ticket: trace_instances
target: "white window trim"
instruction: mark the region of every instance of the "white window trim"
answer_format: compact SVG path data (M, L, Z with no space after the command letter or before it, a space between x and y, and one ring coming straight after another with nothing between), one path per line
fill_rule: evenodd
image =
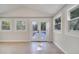
M70 14L70 12L74 10L75 9L77 9L75 8L79 6L79 5L75 5L73 6L67 10L67 16L68 24L69 26L69 21L71 21ZM73 32L79 32L79 30L70 30L68 25L68 31ZM73 18L72 20L79 19L79 17L75 17L77 18Z
M12 21L8 19L4 18L2 19L1 17L0 24L0 28L1 32L8 32L12 31ZM2 21L9 21L10 23L10 30L3 30L2 27Z
M70 13L73 9L77 9L75 8L79 6L79 5L75 5L73 6L67 10L67 20L70 21L71 20L70 17Z
M27 23L25 19L17 19L15 20L14 21L15 27L15 31L18 32L26 32L27 30ZM17 30L16 24L17 26L17 21L21 21L25 22L25 30Z
M57 16L53 18L53 30L56 32L61 33L62 31L62 14L61 14L57 15ZM56 30L55 27L55 19L59 18L60 16L61 18L61 29L60 30Z

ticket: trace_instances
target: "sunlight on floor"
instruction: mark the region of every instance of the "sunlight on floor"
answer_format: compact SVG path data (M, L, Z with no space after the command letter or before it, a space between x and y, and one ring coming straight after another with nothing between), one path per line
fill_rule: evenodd
M63 53L59 48L52 43L44 42L29 42L25 43L0 43L0 54L59 54Z

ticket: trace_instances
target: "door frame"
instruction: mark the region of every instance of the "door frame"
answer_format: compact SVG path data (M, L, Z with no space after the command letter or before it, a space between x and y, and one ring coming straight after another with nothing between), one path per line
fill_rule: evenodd
M47 19L41 18L43 19L39 18L35 18L37 19L30 19L29 23L30 27L29 28L30 35L29 38L30 36L30 41L33 41L32 36L33 32L32 34L32 21L43 22L47 22L48 26L49 24L49 29L45 30L48 31L46 33L47 37L46 35L46 41L51 41L49 39L49 35L50 23L49 19ZM46 24L46 26L47 26L47 25Z

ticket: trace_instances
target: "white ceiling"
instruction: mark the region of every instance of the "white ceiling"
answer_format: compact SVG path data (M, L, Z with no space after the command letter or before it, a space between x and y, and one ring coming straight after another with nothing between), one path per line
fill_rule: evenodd
M50 15L50 17L55 15L53 14L56 14L59 10L65 6L65 4L15 4L12 5L10 4L11 5L7 4L9 5L4 4L2 5L1 3L0 8L0 15L3 14L1 15L8 13L6 12L11 12L17 9L19 9L19 10L23 8L29 8L35 11L37 11L41 13L42 13L46 14L44 16L46 15L46 18L48 14L48 18ZM26 11L25 10L25 12L26 12Z
M22 5L14 5L4 4L0 4L0 14L7 12L16 8L20 7Z
M37 5L26 5L27 7L38 10L44 13L50 14L54 14L61 9L64 5L65 4L41 4Z

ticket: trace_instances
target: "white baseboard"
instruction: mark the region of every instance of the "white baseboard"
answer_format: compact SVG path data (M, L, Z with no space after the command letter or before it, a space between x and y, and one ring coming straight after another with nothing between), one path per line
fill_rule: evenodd
M5 40L4 41L0 41L1 42L31 42L29 41L18 41L20 40L15 41L11 41L7 40L9 41Z
M63 52L65 53L63 54L69 54L61 47L60 47L58 43L54 42L53 43Z
M29 41L25 40L0 40L0 42L52 42L50 41L33 41L27 40Z

